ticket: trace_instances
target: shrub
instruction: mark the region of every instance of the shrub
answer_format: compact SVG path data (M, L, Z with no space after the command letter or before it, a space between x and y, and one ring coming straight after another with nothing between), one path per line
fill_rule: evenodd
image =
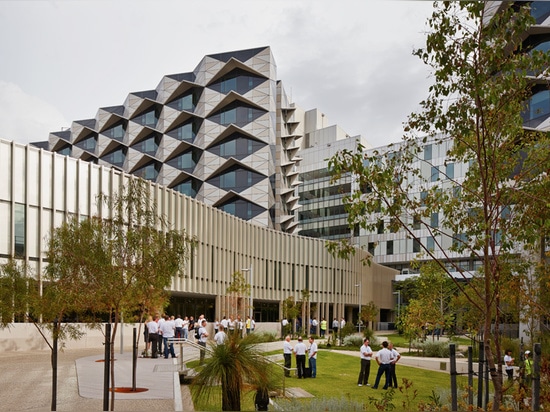
M422 351L423 356L430 357L448 358L450 354L448 342L435 342L427 341L425 342L421 342L413 343L413 347L421 351Z
M343 342L343 346L348 346L360 348L363 343L363 338L359 335L349 335L344 338Z
M254 332L255 335L257 335L258 342L261 343L274 342L278 340L277 337L277 332L271 331L261 331L259 332Z

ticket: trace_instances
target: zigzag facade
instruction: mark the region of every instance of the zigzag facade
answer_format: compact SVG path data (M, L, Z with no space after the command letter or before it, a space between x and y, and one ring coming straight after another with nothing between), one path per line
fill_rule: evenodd
M276 65L269 47L209 55L203 58L193 72L164 76L156 88L152 90L130 93L122 105L100 108L93 119L74 121L70 130L50 133L48 149L100 165L111 166L175 190L248 221L288 233L297 233L298 220L295 213L299 206L295 190L298 185L299 143L303 126L296 113L296 107L289 102L281 83L276 80Z

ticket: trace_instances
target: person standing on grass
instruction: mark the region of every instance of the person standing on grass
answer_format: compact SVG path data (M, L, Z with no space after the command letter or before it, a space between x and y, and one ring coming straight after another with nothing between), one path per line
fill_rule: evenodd
M371 386L368 382L369 377L370 373L370 365L373 352L369 345L370 343L369 339L365 338L363 344L360 349L361 364L361 368L360 373L358 379L358 386Z
M296 363L298 375L298 379L302 379L302 377L305 377L306 357L307 348L303 341L302 337L300 336L297 343L294 348L294 352L296 357Z
M283 344L284 363L285 371L285 376L290 378L291 358L293 352L293 349L290 343L290 337L291 336L287 335Z
M392 352L388 348L388 342L383 340L382 344L383 348L379 351L376 356L376 360L379 366L374 386L372 386L373 389L377 389L381 378L384 373L385 376L385 384L383 389L387 389L390 385L390 370L392 358Z
M316 377L316 365L318 346L317 348L317 343L315 343L314 339L311 335L309 338L310 347L308 352L309 356L309 366L311 370L311 377L314 378Z
M392 354L392 357L390 367L390 387L398 388L398 385L396 375L396 364L399 360L401 357L397 350L394 349L393 344L394 343L389 342L388 347L388 348Z

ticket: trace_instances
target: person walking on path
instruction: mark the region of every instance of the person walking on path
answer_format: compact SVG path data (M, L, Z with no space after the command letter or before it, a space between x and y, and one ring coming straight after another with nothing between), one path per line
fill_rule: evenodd
M364 386L362 385L370 386L368 382L369 377L370 373L370 365L373 352L369 345L370 342L368 338L365 338L363 344L360 349L361 364L361 368L358 379L358 386Z
M508 349L505 352L504 360L505 368L505 369L507 376L508 381L512 381L513 379L513 370L514 358L512 358L512 350Z
M290 337L291 336L287 335L283 344L284 365L285 369L285 376L290 378L291 359L293 351L293 349L290 343Z
M373 389L377 389L382 375L385 374L385 384L383 389L387 389L390 385L390 368L392 357L392 352L388 348L388 342L384 340L382 344L383 348L376 354L376 360L379 366L374 386L372 386Z
M309 366L311 370L311 377L314 378L316 377L316 365L318 346L317 348L317 343L315 343L314 338L310 335L309 341L310 345L308 353L309 355Z
M303 341L302 337L298 337L298 343L294 346L294 351L296 358L296 363L298 375L298 379L302 379L305 375L306 360L306 356L307 348Z
M389 342L388 344L388 348L392 354L391 362L390 367L390 387L398 388L398 384L396 376L396 364L399 360L401 357L397 350L393 348L393 343Z

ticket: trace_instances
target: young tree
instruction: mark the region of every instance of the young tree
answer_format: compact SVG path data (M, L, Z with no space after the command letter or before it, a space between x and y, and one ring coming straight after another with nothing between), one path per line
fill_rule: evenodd
M360 316L360 320L365 322L366 327L369 328L370 324L370 322L374 322L379 312L379 308L377 307L373 301L371 301L365 305L362 305L361 310Z
M75 303L77 308L85 308L92 314L107 314L114 325L110 338L111 342L115 341L118 325L124 313L129 320L137 312L142 320L144 311L161 310L168 300L168 295L165 290L171 283L172 277L182 273L183 264L188 257L195 240L182 232L173 230L163 216L159 214L152 196L151 187L146 182L132 177L118 193L112 197L100 196L100 201L107 206L108 216L97 216L82 220L74 219L55 229L49 239L48 257L49 263L46 273L46 278L53 288L62 292L61 296L69 303ZM114 345L111 345L111 410L114 410L115 377L114 372ZM147 307L152 303L162 306Z
M251 290L251 285L247 281L243 273L239 271L233 273L231 282L226 291L232 298L232 305L236 315L237 315L244 319L245 315L245 304L244 297L250 296Z
M525 258L517 245L531 246L525 239L541 239L541 226L533 219L520 218L523 213L536 213L534 209L523 206L532 198L543 199L548 188L548 166L550 162L550 146L547 134L523 129L522 112L536 82L545 83L545 70L549 67L550 54L527 48L523 43L526 32L534 22L529 11L529 3L506 3L498 13L490 16L485 2L437 2L432 16L428 21L429 31L425 48L413 52L433 69L434 84L430 87L428 96L421 104L422 110L409 116L403 143L383 153L375 150L369 155L360 146L357 152L342 151L328 163L336 180L348 173L353 173L364 193L356 192L346 199L350 225L358 225L367 230L376 230L381 219L388 218L391 230L404 230L421 248L426 257L435 261L446 272L464 273L463 268L456 264L456 256L470 256L482 263L478 271L481 281L467 289L456 278L456 286L481 315L485 351L495 392L493 408L498 411L502 400L501 352L499 330L502 314L501 298L511 278L527 275L535 262ZM458 180L441 170L434 171L429 156L420 156L429 149L437 150L447 144L446 159L469 169L463 179ZM352 245L331 243L330 249L340 254L353 253ZM419 227L434 239L434 248L421 242ZM548 216L549 203L538 202L539 215ZM433 226L430 218L434 213L444 217L438 226Z
M277 374L273 367L260 352L257 347L260 337L255 334L249 334L243 338L238 334L230 334L223 345L210 345L211 355L207 357L203 367L198 372L192 384L194 401L209 398L214 388L221 384L222 411L241 411L241 393L247 384L253 389L272 389L277 386L276 379Z

